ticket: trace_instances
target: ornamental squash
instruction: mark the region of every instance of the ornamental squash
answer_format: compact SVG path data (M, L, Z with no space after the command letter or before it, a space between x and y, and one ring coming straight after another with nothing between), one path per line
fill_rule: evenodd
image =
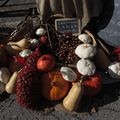
M77 75L70 67L62 66L60 70L60 72L61 72L63 77L66 81L71 82L76 81L77 77Z
M84 92L84 88L82 84L80 83L82 82L78 82L74 83L74 84L70 90L68 94L64 99L63 102L63 106L64 106L66 110L71 111L76 111L79 106L80 101Z
M77 69L79 73L85 76L90 76L95 74L96 68L96 67L93 62L88 59L82 59L78 61L77 64Z
M112 62L108 67L108 73L111 77L116 79L120 79L120 62Z
M56 70L58 71L50 71L46 73L43 73L43 75L41 77L42 93L42 94L45 99L53 101L63 99L61 98L65 97L68 92L70 86L68 82L64 80L61 73L59 72L61 71Z
M84 43L90 43L92 41L89 35L87 34L82 34L78 36L78 39Z
M19 56L23 58L26 58L33 52L29 49L25 49L19 53Z
M95 56L96 52L96 47L90 44L86 43L87 44L81 44L76 47L75 52L76 55L81 58L93 58L91 57Z
M45 29L41 27L36 30L36 35L41 36L41 35L45 35L46 33L46 29Z
M29 40L24 38L24 39L21 40L17 42L8 42L6 46L6 48L8 52L10 55L14 55L27 48L29 48L30 44L30 41Z

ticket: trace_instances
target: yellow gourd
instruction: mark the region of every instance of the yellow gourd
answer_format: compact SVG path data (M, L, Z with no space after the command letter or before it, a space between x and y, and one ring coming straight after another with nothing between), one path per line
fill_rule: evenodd
M18 73L16 72L15 71L7 84L6 84L5 88L6 92L12 94L10 93L14 93L14 91L17 79Z
M76 111L78 107L82 96L84 91L84 88L81 84L81 82L78 82L74 84L70 90L68 94L64 99L63 102L63 106L64 106L66 110L71 111Z
M6 46L6 50L7 49L9 53L14 53L19 52L29 47L30 43L30 41L26 39L23 39L17 42L8 42Z

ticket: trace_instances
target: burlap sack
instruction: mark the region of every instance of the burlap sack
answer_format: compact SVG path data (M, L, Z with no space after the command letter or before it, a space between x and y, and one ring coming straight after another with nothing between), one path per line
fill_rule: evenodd
M53 14L62 14L66 17L77 17L81 19L82 21L82 27L84 27L88 22L91 18L92 17L96 17L100 15L102 8L103 4L103 0L36 0L37 6L38 11L40 15L42 21L45 22L48 17Z

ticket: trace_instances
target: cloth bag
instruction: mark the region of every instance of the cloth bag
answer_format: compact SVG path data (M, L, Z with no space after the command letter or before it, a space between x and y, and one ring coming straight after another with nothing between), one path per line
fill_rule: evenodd
M94 26L95 29L94 32L95 30L96 34L108 44L116 48L119 48L120 46L120 0L105 0L104 6L103 7L103 11L99 18L99 19L95 25L94 23L95 28Z
M77 17L81 19L82 21L82 29L85 26L92 17L98 17L100 14L102 10L103 2L103 0L36 0L37 8L38 11L40 15L42 21L45 23L47 18L51 15L54 14L63 14L64 17L69 17L69 18L73 17Z

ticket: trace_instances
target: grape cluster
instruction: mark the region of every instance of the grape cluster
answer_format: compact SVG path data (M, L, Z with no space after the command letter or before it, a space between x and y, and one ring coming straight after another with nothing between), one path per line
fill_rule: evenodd
M79 41L78 37L75 36L62 34L52 33L51 40L52 44L52 48L54 55L55 56L57 61L61 63L69 64L73 64L77 62L79 59L77 55L76 55L74 51L75 51L76 47L80 44L80 39Z

